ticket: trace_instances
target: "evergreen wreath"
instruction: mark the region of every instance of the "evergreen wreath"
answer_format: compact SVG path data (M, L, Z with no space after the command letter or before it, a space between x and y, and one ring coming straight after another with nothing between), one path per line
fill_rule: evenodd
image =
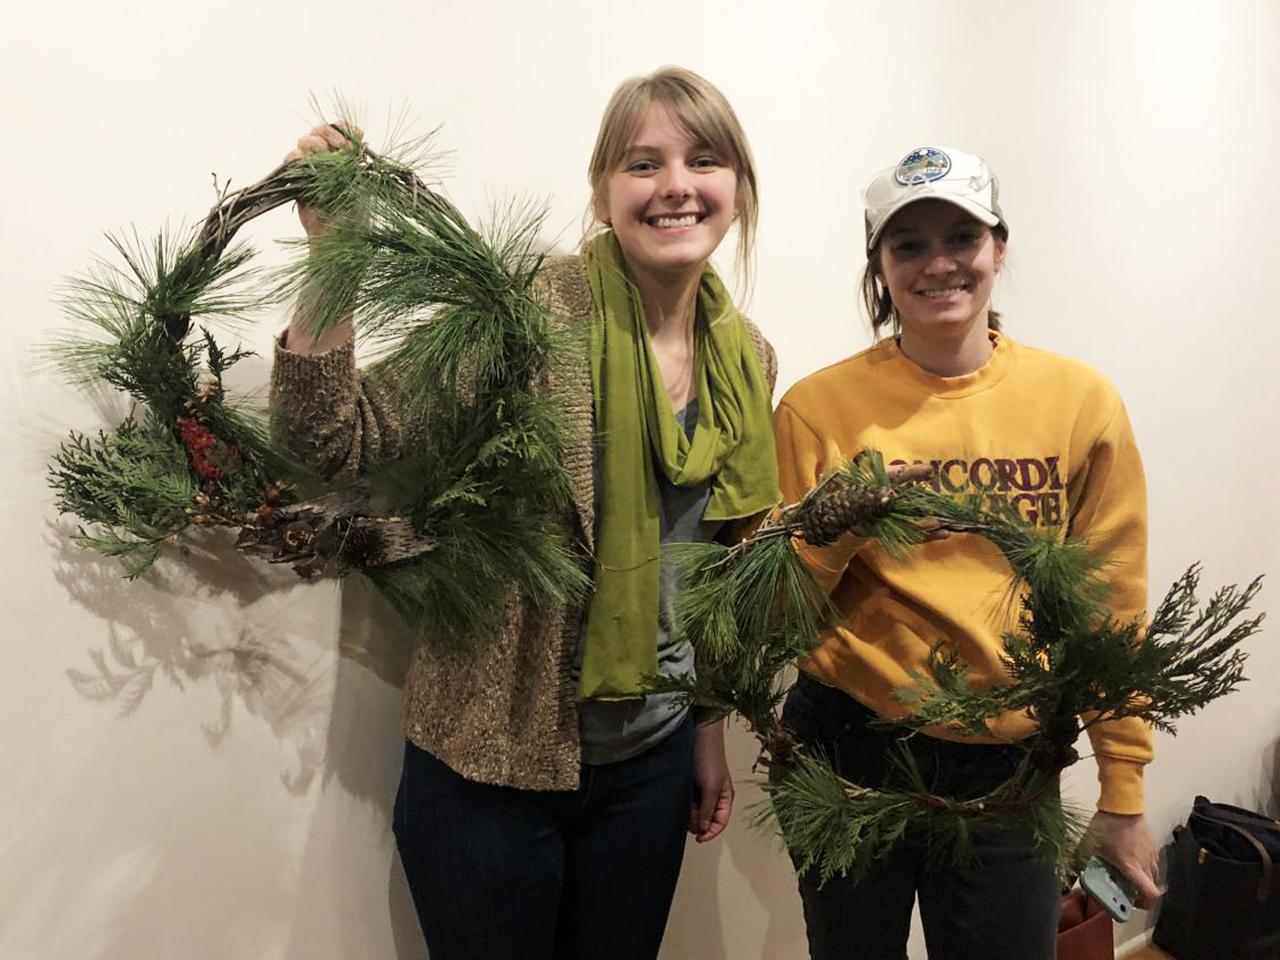
M232 527L241 549L293 567L305 579L322 571L363 573L431 642L465 642L491 630L512 585L534 604L562 603L586 589L584 567L560 528L569 488L559 457L563 424L544 388L548 361L561 333L531 288L542 259L534 250L542 214L514 207L482 233L414 173L413 162L429 160L427 140L411 144L392 160L352 136L354 148L293 160L244 190L225 190L198 230L180 241L163 232L152 244L110 238L122 266L101 261L70 283L63 302L78 328L51 345L52 359L73 384L105 383L131 396L135 409L116 429L93 436L73 432L55 454L48 474L59 511L79 518L78 544L121 559L130 578L140 576L168 549L183 549L193 527ZM430 429L410 455L345 485L324 484L272 439L263 419L226 394L224 372L248 353L220 347L208 325L238 319L268 301L300 294L314 306L318 332L353 314L362 335L380 344L383 364L403 392L406 418L431 416ZM250 268L251 250L231 243L238 228L266 211L297 199L326 212L331 227L296 264L272 278Z
M1059 772L1079 759L1074 744L1080 732L1109 720L1135 716L1171 733L1177 719L1230 692L1244 679L1241 642L1256 632L1264 616L1243 617L1262 583L1221 588L1203 607L1196 600L1200 569L1194 565L1174 583L1147 623L1117 621L1108 611L1100 572L1107 561L1059 530L1038 528L1010 509L974 496L956 499L921 483L891 479L878 452L865 451L828 474L801 502L784 507L752 536L737 545L681 544L672 556L683 582L676 613L679 627L693 643L699 660L696 681L661 681L661 686L741 714L760 743L768 800L757 810L757 824L776 827L801 870L816 868L823 882L836 874L860 877L908 831L927 837L930 853L940 861L964 863L971 857L970 830L981 821L1025 824L1065 876L1076 856L1087 820L1080 811L1064 807L1058 792ZM932 651L927 675L916 675L920 688L898 693L911 712L893 724L913 729L945 724L980 736L988 734L987 721L1008 711L1026 712L1038 723L1038 731L1019 744L1022 756L1012 777L984 796L963 799L932 794L904 740L895 758L905 789L851 783L836 774L826 758L797 744L779 722L778 709L787 692L785 670L812 650L819 633L839 615L795 548L797 540L823 546L850 531L896 556L924 540L922 521L938 522L943 530L984 536L1000 550L1010 567L1009 601L1021 605L1016 628L1003 637L1008 684L980 688L969 683L965 667L940 639Z

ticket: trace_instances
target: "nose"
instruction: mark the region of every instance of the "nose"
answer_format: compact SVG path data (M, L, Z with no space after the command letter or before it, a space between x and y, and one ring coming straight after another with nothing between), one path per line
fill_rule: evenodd
M925 273L932 275L945 275L956 269L957 261L954 255L948 249L945 243L933 244L928 253L928 259L925 266Z
M668 164L664 168L659 186L660 196L664 199L681 202L691 196L693 191L692 186L691 174L683 164Z

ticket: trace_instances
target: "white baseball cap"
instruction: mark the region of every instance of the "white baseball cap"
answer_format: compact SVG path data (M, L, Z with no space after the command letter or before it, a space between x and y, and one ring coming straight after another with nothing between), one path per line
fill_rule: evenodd
M899 211L913 202L924 199L940 199L959 207L989 227L1005 223L998 201L998 182L990 167L980 157L951 148L923 146L910 151L896 166L877 173L863 191L867 245L867 251L873 249L886 223Z

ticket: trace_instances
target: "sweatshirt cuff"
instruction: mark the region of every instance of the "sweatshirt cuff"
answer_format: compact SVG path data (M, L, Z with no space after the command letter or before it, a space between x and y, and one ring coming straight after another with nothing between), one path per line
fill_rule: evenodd
M1121 758L1095 755L1098 768L1098 776L1101 788L1098 809L1104 812L1123 815L1143 814L1145 803L1143 774L1145 763Z

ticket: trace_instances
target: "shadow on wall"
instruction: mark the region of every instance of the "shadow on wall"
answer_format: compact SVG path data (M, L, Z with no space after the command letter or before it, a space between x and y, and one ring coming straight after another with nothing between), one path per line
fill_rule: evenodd
M662 960L790 960L806 953L803 919L793 868L779 840L772 834L752 827L753 808L764 799L753 768L759 745L742 724L731 721L727 735L729 761L737 789L733 816L726 832L710 844L698 845L690 840L662 952Z
M343 580L338 658L318 802L300 879L300 904L286 960L312 960L317 957L393 957L397 960L426 960L426 949L391 830L392 813L404 749L401 720L401 692L412 648L412 638L399 616L364 578L355 576Z
M390 833L391 813L401 761L400 695L412 645L398 617L361 577L344 581L338 658L324 653L325 643L303 645L255 614L225 617L227 604L243 610L298 584L294 573L239 554L221 531L204 532L189 555L166 557L138 582L127 582L117 561L74 545L69 524L50 523L48 538L54 557L54 576L73 600L105 624L106 644L88 647L83 663L65 671L73 690L123 719L135 713L158 685L166 683L183 692L210 683L218 690L218 712L195 718L212 750L226 741L238 711L266 724L275 738L292 749L293 760L280 773L280 781L295 798L311 793L317 804L306 827L288 957L361 956L369 942L379 940L399 960L424 960L426 953L413 905ZM227 620L225 640L209 641Z
M236 703L269 726L279 740L295 746L296 766L281 773L281 780L292 794L305 792L323 760L316 741L317 717L326 711L333 664L325 658L309 663L287 638L242 621L229 626L222 642L210 643L206 638L221 626L200 621L207 600L231 599L242 609L297 581L291 571L266 569L239 554L214 530L194 539L190 553L165 558L138 582L127 582L117 561L74 545L70 524L51 521L48 540L54 551L54 575L72 600L103 621L108 636L105 647L89 646L84 666L66 670L71 685L82 697L110 706L119 718L134 714L159 679L181 690L198 683L212 683L218 688L221 706L217 716L200 722L209 746L217 748L229 733Z
M187 692L204 683L217 688L218 712L197 719L211 750L226 742L238 711L266 724L275 738L292 749L293 760L279 774L284 787L295 798L311 793L317 804L305 829L288 957L361 956L371 940L400 960L424 960L426 953L413 905L390 833L391 813L401 761L400 695L412 645L398 617L361 577L344 581L338 658L324 652L326 643L302 644L255 612L226 617L228 604L242 611L299 583L293 571L238 554L223 531L204 531L189 555L166 556L138 582L127 582L117 561L74 545L69 524L48 524L55 577L73 600L105 624L106 644L88 647L83 663L66 671L72 689L123 719L135 713L159 683ZM211 642L223 628L228 636Z

